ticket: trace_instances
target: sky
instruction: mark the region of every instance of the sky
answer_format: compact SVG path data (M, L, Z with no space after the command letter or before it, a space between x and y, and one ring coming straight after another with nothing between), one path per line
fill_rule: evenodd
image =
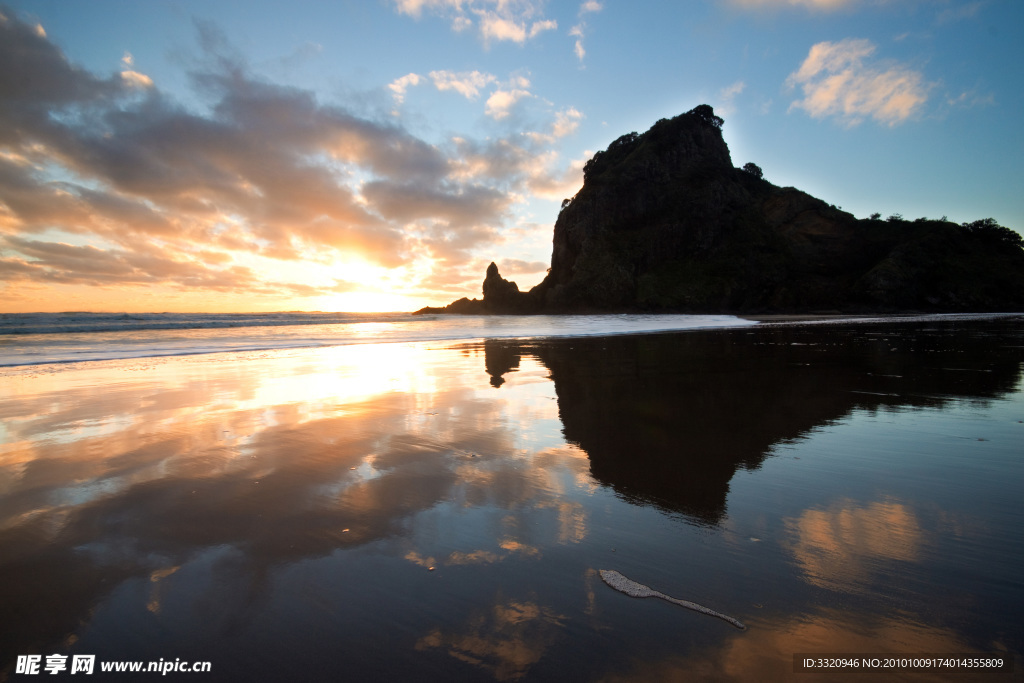
M404 311L479 295L489 262L525 290L541 281L550 262L552 230L562 201L579 191L585 161L618 137L707 102L721 118L734 165L755 162L774 185L796 187L863 218L875 212L965 222L988 217L1023 232L1024 3L1019 0L590 0L563 2L537 0L123 1L18 0L0 5L0 311Z

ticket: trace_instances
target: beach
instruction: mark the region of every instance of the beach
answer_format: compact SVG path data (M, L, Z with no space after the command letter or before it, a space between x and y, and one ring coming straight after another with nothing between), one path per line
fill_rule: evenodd
M971 668L842 672L842 680L1009 680L1023 670L1024 530L1020 485L1024 478L1024 317L923 315L884 320L752 321L721 317L593 316L574 321L468 318L347 320L344 334L323 319L281 325L113 328L26 332L3 337L0 376L0 680L19 680L18 657L94 655L99 680L129 677L99 670L102 662L209 662L209 672L168 675L199 680L371 680L464 681L835 680L835 671L793 674L797 654L1004 656L1014 674ZM661 600L632 598L604 584L598 571L609 569L670 596L698 603L742 622L747 630Z

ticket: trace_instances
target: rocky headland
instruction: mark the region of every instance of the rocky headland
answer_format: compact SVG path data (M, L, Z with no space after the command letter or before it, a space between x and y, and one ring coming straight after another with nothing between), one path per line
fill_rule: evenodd
M797 189L772 185L754 163L735 168L721 131L723 122L707 104L656 123L646 133L623 135L584 166L584 184L575 197L565 200L554 228L551 268L543 281L526 293L500 275L494 262L488 267L481 300L464 298L442 308L427 307L417 313L554 313L647 311L678 312L783 313L1024 310L1024 239L989 218L961 225L942 219L905 220L899 215L861 219Z

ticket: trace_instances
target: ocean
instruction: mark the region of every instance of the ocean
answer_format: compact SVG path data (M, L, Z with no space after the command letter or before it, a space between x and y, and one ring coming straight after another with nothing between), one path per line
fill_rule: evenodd
M94 667L90 681L157 677L198 680L635 681L1017 680L1024 669L1024 497L1024 316L1019 314L754 321L726 316L417 317L404 314L126 315L68 313L3 316L0 324L0 582L0 680L29 680L49 666L73 680L72 665ZM648 589L676 600L631 597Z
M462 316L458 315L413 315L409 313L357 313L289 312L224 314L219 313L117 313L65 312L0 314L0 366L11 366L295 348L307 348L372 343L443 341L510 338L519 339L598 336L653 333L756 325L754 320L727 315L637 314L601 315ZM849 318L833 316L817 320L777 321L770 325L803 324L877 323L886 320L956 322L991 318L1000 314L949 314L945 315L864 316Z
M750 325L754 322L726 315L656 315L480 316L414 315L407 313L347 313L289 312L254 314L120 313L59 312L53 313L0 314L0 366L57 363L292 348L304 348L371 343L439 341L494 338L520 338L586 336L670 331Z

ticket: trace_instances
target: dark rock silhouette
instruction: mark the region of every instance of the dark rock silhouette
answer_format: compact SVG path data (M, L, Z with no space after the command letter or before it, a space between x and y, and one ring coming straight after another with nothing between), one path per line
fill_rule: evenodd
M487 269L485 279L482 286L483 299L469 299L464 297L444 307L426 307L415 312L416 314L439 313L468 314L517 313L527 313L538 312L540 308L539 299L529 293L520 292L517 284L501 277L497 266L493 261Z
M486 272L486 277L483 283L483 299L485 308L498 312L511 312L516 313L527 312L535 308L531 303L531 298L522 294L515 282L511 282L501 277L496 264L492 262Z
M1024 307L1024 251L1021 236L989 219L961 225L944 220L860 219L792 187L780 188L767 181L756 163L735 169L721 132L722 120L705 104L687 113L657 122L646 133L624 135L585 164L583 188L564 204L554 228L551 268L543 281L528 292L520 292L515 284L502 279L493 263L488 269L483 301L463 299L445 308L428 308L421 312L506 313L612 311L757 312L1005 310Z

